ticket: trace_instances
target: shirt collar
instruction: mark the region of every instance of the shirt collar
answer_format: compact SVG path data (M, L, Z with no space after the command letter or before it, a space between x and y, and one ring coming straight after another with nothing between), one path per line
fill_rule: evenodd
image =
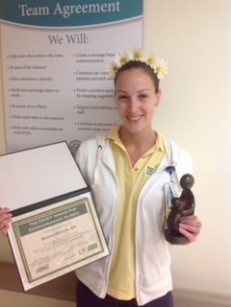
M122 144L122 143L119 136L119 131L121 127L122 126L114 126L108 133L106 138L110 140L115 144L119 145L120 147ZM154 146L155 150L162 152L164 152L166 151L164 143L163 136L158 132L156 132L157 138L156 137L156 142ZM147 154L151 152L149 151L153 151L153 147L146 153Z

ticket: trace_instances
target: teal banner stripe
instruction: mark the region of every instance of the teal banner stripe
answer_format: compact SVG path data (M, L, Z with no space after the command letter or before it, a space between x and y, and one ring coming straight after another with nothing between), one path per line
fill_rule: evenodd
M121 1L113 0L67 0L54 1L46 0L29 0L25 1L21 0L0 0L0 20L13 23L24 25L40 27L77 27L94 26L121 22L139 17L143 15L143 0L119 0Z

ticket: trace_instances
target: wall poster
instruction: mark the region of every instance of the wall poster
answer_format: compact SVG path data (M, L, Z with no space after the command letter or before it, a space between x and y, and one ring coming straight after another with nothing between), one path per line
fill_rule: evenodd
M0 0L0 16L1 50L3 73L3 90L6 130L7 152L11 152L65 140L68 144L76 140L81 141L91 137L102 131L106 131L119 121L114 102L114 90L113 81L108 68L111 60L117 52L142 47L143 0L122 0L118 1L94 0L87 1L75 0L61 0L57 1L39 0L14 1L10 0Z

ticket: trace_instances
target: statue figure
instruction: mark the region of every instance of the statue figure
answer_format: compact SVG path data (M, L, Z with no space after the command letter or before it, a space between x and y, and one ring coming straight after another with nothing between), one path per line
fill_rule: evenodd
M172 203L171 210L167 218L166 224L167 228L164 231L165 237L168 242L174 244L186 244L188 241L186 237L182 234L179 231L180 218L183 216L194 215L195 201L194 196L191 190L194 183L194 177L190 174L184 174L180 180L180 185L182 189L182 193L181 193L180 197L176 198L176 197L172 198L171 203Z

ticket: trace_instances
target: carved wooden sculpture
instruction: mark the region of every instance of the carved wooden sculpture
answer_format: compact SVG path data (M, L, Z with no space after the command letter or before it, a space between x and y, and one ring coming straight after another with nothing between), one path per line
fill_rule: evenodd
M186 216L194 214L195 202L194 196L191 190L194 183L194 177L190 174L184 174L180 180L180 185L182 188L182 192L179 198L173 198L171 202L172 204L171 210L168 216L167 221L167 229L164 230L166 240L173 244L186 244L188 241L186 237L179 232L179 228L180 220L182 216Z

